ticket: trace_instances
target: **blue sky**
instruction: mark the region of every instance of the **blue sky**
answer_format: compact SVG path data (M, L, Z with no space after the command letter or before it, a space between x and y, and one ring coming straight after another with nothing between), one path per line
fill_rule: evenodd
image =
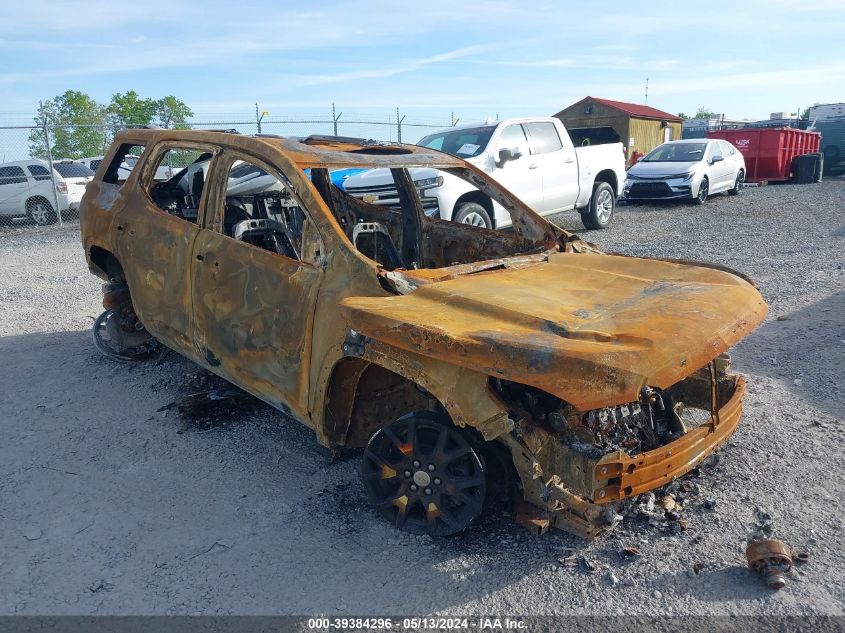
M410 120L448 122L451 112L463 120L553 113L587 95L642 103L645 81L649 77L649 105L673 112L693 113L700 105L736 117L763 118L774 112L845 99L845 1L817 0L804 4L775 0L739 2L545 2L428 0L406 4L394 1L294 2L148 0L131 2L4 1L0 14L0 91L0 123L29 120L38 102L69 89L81 90L104 102L115 92L133 89L150 98L173 93L191 106L200 119L209 121L251 116L256 100L273 118L329 113L333 101L346 117L390 117L399 106Z

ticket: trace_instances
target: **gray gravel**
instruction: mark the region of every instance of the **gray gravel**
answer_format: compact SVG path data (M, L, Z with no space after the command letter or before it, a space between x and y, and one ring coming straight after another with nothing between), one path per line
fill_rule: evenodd
M380 614L472 613L753 614L842 614L845 595L841 410L845 401L845 273L843 269L845 180L806 186L788 185L748 189L741 198L716 197L703 207L673 204L621 207L610 231L584 231L573 213L557 219L607 251L716 261L747 273L757 281L772 309L767 322L734 350L734 367L748 375L750 387L743 424L729 443L688 482L687 531L676 535L631 514L616 532L591 544L558 531L536 538L506 518L488 517L457 538L441 542L397 533L367 509L355 475L355 458L333 462L308 431L262 405L246 406L219 422L197 424L167 406L208 381L199 368L171 353L157 364L126 368L100 357L93 347L88 329L100 309L99 281L88 274L74 227L0 229L0 438L0 614ZM775 534L812 555L783 591L771 592L744 568L744 545L758 508L771 516ZM628 560L619 552L622 546L637 546L641 555ZM582 557L594 565L596 573L587 572Z

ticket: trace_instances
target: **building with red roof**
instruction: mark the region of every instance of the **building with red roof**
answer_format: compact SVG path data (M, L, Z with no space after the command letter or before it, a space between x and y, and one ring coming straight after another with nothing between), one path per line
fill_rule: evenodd
M645 105L588 96L553 115L565 124L575 145L585 145L618 142L622 143L628 156L632 156L634 152L645 154L664 142L681 138L682 119L676 115Z

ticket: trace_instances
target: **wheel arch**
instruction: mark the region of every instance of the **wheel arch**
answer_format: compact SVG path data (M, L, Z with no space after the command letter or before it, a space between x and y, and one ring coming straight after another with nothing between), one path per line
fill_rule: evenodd
M323 443L328 446L363 447L377 429L408 413L425 410L443 413L458 427L473 427L488 441L511 429L506 406L489 389L487 376L471 372L430 359L424 359L442 367L420 368L421 363L391 356L369 357L348 356L339 359L332 368L326 386L322 415L322 425L318 424L317 433Z
M496 218L492 199L481 191L475 190L462 194L456 201L453 206L451 214L451 219L453 219L461 205L468 202L474 202L480 204L487 212L495 229L496 225Z
M602 182L609 184L613 190L614 196L618 196L619 189L618 187L619 183L617 175L612 169L606 169L597 173L593 183L593 187Z
M30 195L25 201L24 206L28 211L30 205L37 201L43 201L47 203L53 209L53 204L46 196L39 194Z
M92 245L87 250L89 268L92 273L106 280L113 279L123 279L125 278L122 266L117 258L112 252L107 249L97 245Z

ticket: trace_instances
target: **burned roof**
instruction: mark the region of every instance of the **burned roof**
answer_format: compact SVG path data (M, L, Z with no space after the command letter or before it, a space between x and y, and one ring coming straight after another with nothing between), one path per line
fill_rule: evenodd
M459 168L465 166L462 160L438 151L409 144L392 144L347 137L313 136L302 138L267 135L243 135L230 131L147 129L128 129L121 132L116 139L121 142L135 142L146 144L164 141L206 143L225 146L246 151L270 147L280 150L286 157L302 169L323 167L332 168L357 167L372 168L383 167L424 166L440 168Z

